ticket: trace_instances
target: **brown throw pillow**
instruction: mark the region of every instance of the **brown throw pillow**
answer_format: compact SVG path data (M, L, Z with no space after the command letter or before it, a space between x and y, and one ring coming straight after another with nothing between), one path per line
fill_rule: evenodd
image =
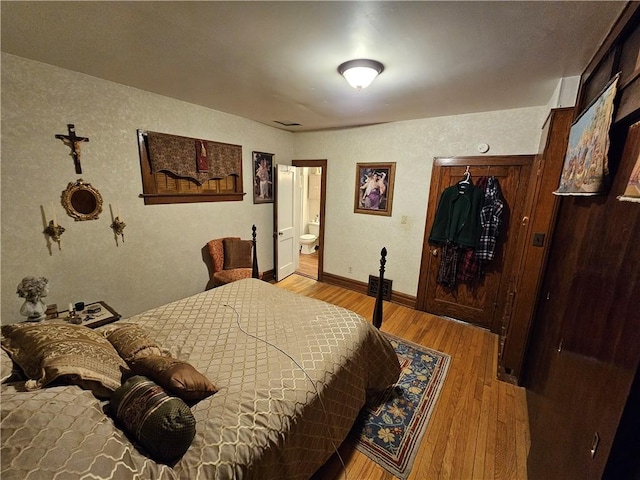
M132 361L136 358L151 355L163 355L160 346L154 341L147 336L145 331L137 325L133 324L123 324L122 326L110 331L106 335L107 339L115 348L120 356L128 363Z
M62 383L77 385L90 390L98 397L109 397L114 390L120 387L123 375L129 371L127 365L107 339L101 334L85 326L62 323L22 323L2 326L2 346L29 379L25 384L26 390L34 390L44 387L55 380Z
M224 269L226 270L238 268L252 268L252 242L249 240L241 240L226 238L223 240L224 252Z
M187 362L170 357L152 356L136 358L131 364L131 368L134 374L144 376L150 379L171 393L186 401L198 401L208 397L217 392L217 388L210 380L195 369L192 365Z

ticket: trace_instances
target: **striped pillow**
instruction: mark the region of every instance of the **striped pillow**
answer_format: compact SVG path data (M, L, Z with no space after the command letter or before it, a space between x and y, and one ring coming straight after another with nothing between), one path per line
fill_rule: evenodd
M131 437L143 447L154 460L170 465L178 461L188 449L195 435L195 419L189 407L179 398L169 396L160 386L143 376L133 376L114 392L111 398L111 407L114 415Z

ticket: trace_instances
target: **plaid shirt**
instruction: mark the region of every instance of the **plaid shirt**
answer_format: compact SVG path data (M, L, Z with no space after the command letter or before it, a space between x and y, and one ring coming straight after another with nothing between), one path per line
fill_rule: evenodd
M484 202L480 214L480 236L476 248L475 255L476 259L483 261L488 261L493 259L495 254L495 250L499 233L499 228L502 222L501 217L505 205L499 187L497 179L492 176L487 179Z

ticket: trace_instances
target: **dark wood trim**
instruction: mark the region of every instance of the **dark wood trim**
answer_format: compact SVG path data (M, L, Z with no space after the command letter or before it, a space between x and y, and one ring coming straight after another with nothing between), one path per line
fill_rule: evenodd
M624 191L640 151L640 124L630 125L640 118L640 90L638 86L637 57L632 61L620 54L626 48L636 56L640 22L640 1L629 4L583 75L577 104L581 107L588 104L600 88L620 70L624 82L619 90L618 113L610 131L609 165L612 183L606 195L591 197L561 197L544 279L539 296L522 378L526 387L531 444L527 461L529 479L566 478L605 479L636 478L638 472L637 447L640 437L637 426L625 424L630 412L632 417L640 418L637 396L632 392L640 361L640 317L637 310L637 293L640 289L638 239L640 235L640 211L634 203L617 201L617 196ZM597 448L592 448L596 435L599 440Z
M323 281L324 273L324 248L325 244L324 240L325 234L326 214L326 195L327 173L327 165L328 163L326 159L312 159L308 160L292 160L292 166L299 167L308 167L312 168L317 167L321 167L321 187L320 210L320 220L319 240L318 259L318 264L317 281Z
M325 272L323 282L329 284L348 289L366 295L368 291L368 284L360 281ZM413 296L399 292L393 291L391 297L391 302L415 309L416 305L416 298Z
M228 194L189 194L186 193L182 194L140 194L138 198L144 198L145 205L184 203L217 202L220 201L242 201L246 193Z
M266 282L271 282L275 281L275 273L274 269L273 269L262 272L262 277L261 279Z
M637 112L640 107L640 81L640 69L632 81L626 83L624 89L623 89L618 103L618 107L615 113L614 123L619 123L627 119L629 119Z
M323 282L326 283L344 288L366 295L368 290L368 283L362 282L345 277L333 274L328 272L324 272L324 277Z
M539 151L532 170L528 195L526 202L524 215L528 220L524 237L524 246L519 253L520 257L516 267L516 292L513 305L512 318L505 340L502 356L499 360L499 377L515 381L519 378L523 362L530 329L553 234L553 229L561 197L551 195L559 183L573 114L574 107L552 109L543 127ZM541 247L533 245L533 233L544 234L544 243Z
M640 24L640 2L628 2L615 24L595 54L582 74L576 103L577 107L574 118L578 118L597 93L623 68L620 64L622 51L625 42ZM623 72L622 79L618 86L619 95L618 106L614 123L621 122L640 109L640 84L638 80L639 70L635 67L633 72Z
M628 2L624 9L616 21L614 26L609 33L586 67L582 75L581 88L583 84L587 82L598 68L603 60L615 46L621 36L626 36L633 27L631 21L634 15L640 15L640 2ZM579 115L580 112L576 112L576 116ZM580 98L580 91L577 97Z

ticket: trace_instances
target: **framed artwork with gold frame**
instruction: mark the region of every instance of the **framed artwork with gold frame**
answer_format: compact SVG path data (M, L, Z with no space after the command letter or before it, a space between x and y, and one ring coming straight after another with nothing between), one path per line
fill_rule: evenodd
M390 162L388 163L356 163L356 170L355 191L354 206L354 213L360 213L387 216L391 216L396 163Z

